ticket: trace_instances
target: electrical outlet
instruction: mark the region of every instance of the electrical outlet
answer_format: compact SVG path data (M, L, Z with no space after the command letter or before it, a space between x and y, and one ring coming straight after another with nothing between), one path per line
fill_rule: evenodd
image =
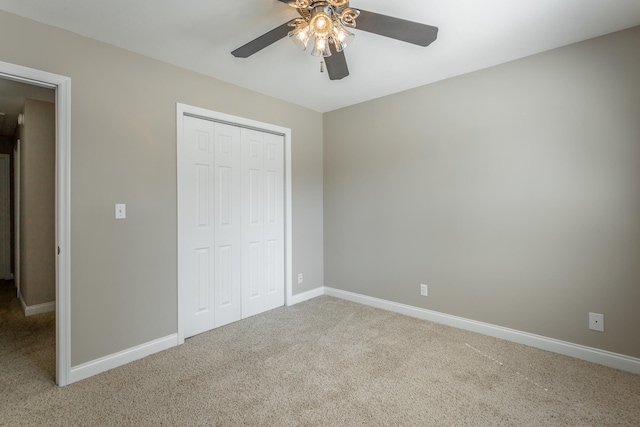
M598 331L604 332L604 318L603 314L593 313L589 312L589 329L593 330Z
M302 284L303 282L303 275L304 274L300 273L298 275L298 284Z
M428 285L424 284L421 284L420 287L420 292L421 296L428 296Z

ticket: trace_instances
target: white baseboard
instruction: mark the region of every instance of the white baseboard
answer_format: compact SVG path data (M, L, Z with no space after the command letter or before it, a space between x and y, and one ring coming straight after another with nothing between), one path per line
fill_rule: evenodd
M324 295L325 292L323 287L315 289L298 294L294 295L288 300L286 305L289 306L293 305L315 298L319 296Z
M20 292L18 296L23 312L25 316L30 316L44 313L51 312L56 310L56 305L55 301L29 306L27 306Z
M138 346L107 356L73 367L71 367L68 384L76 382L107 371L159 352L174 347L178 345L177 334L173 334Z
M153 354L179 345L178 334L173 334L166 337L162 338L110 355L73 367L71 367L68 384L76 382L107 371ZM287 302L287 305L293 305L325 294L323 287L292 296Z
M332 288L328 287L322 287L294 295L287 301L287 305L294 305L322 295L326 295L406 315L471 331L588 361L634 373L640 374L640 359L594 348L584 346L524 332L489 324L403 304ZM68 384L82 380L178 345L178 334L173 334L168 336L104 357L71 368Z
M524 332L429 310L363 295L327 287L324 287L324 294L346 300L442 324L522 344L595 363L630 372L640 375L640 359L620 354Z

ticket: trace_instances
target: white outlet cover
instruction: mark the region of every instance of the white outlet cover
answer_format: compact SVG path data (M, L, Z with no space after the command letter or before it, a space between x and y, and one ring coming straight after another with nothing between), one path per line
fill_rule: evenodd
M604 318L603 314L593 313L589 312L589 329L597 331L604 332Z

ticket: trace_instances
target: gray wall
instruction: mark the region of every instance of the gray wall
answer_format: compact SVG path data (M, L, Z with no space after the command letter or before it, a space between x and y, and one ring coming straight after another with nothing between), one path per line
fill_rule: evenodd
M326 114L324 120L325 282L328 286L637 357L640 353L640 170L640 27L624 31ZM605 333L588 330L588 311L605 314ZM419 283L429 284L429 297L419 297Z
M67 76L72 79L71 144L71 257L71 359L74 366L177 332L177 273L176 102L183 103L292 128L293 271L305 273L305 286L294 285L294 294L323 285L322 114L227 84L220 81L4 12L0 12L0 36L12 42L0 44L0 57L4 61ZM114 219L114 203L127 203L127 219L119 222Z
M56 292L55 281L55 103L26 99L23 111L25 119L24 125L19 130L21 143L20 168L20 292L26 305L31 306L55 301Z

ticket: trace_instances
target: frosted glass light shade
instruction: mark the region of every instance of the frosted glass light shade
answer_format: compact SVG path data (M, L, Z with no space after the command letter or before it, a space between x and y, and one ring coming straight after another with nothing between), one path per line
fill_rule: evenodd
M329 42L328 38L325 38L316 36L313 49L311 53L313 56L322 57L326 57L331 56L331 52L329 46Z
M309 27L311 28L311 32L317 37L326 38L330 36L333 31L333 27L332 20L325 12L321 11L316 11L313 15L309 23Z
M341 52L355 39L355 35L344 28L344 26L340 24L337 20L334 25L334 30L333 39L335 43L337 52Z
M308 25L300 25L288 33L289 40L295 45L302 50L306 50L309 40L311 36L311 32Z

